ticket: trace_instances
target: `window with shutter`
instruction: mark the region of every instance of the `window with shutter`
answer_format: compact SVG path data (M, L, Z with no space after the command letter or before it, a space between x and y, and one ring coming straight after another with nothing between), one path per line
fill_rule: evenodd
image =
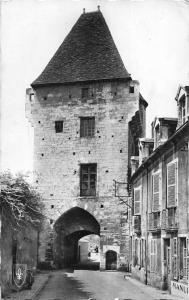
M95 117L81 117L80 120L80 137L87 137L91 138L94 137L95 131Z
M137 188L135 188L134 191L134 214L136 215L140 215L141 213L141 187Z
M167 207L173 207L177 206L177 161L176 161L169 163L167 166Z
M96 185L97 169L97 165L95 164L81 164L80 175L80 195L83 196L95 196L96 194Z
M152 175L152 200L153 198L152 207L152 211L154 212L159 211L160 199L160 174L161 173L157 172Z

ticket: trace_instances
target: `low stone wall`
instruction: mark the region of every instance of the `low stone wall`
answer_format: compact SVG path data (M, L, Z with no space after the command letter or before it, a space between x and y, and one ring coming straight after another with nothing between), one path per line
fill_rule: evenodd
M3 247L1 249L1 255L2 260L1 267L1 281L2 295L6 295L13 287L12 275L13 267L13 241L16 241L17 246L16 247L16 263L21 264L26 264L28 269L32 270L34 272L36 271L37 259L37 231L28 225L27 227L21 227L17 230L12 228L9 226L3 226L2 231L2 243Z

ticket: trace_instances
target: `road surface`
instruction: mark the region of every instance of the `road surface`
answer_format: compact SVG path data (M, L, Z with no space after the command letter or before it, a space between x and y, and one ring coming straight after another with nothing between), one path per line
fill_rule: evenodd
M145 285L135 280L129 278L125 279L124 277L124 273L120 272L104 272L88 270L62 270L58 271L54 271L51 276L48 282L44 288L40 293L37 300L92 300L124 300L152 300L177 299L167 293Z

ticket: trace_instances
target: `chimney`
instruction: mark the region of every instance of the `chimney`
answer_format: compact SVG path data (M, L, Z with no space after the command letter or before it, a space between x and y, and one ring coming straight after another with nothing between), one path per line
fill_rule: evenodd
M153 150L154 143L153 139L145 138L139 138L139 145L138 143L139 149L139 166L149 157Z
M131 175L133 175L136 171L138 167L139 163L139 157L137 156L131 156L130 162L131 164Z

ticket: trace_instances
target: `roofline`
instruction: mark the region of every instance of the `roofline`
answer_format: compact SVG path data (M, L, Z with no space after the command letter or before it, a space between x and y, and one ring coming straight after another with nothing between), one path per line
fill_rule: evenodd
M175 97L175 100L178 101L181 89L185 91L189 91L189 86L188 85L184 86L183 85L179 85L178 90L177 88L177 93Z
M153 126L153 125L157 120L164 121L168 121L174 123L174 122L178 122L178 118L173 118L169 117L171 118L167 117L157 117L157 115L151 123L151 126Z
M81 15L90 14L99 13L103 14L102 13L100 9L100 7L98 4L97 10L93 11L89 11L89 12L84 9L86 8L83 8L83 13L82 11Z
M156 157L157 156L166 150L167 146L177 138L175 137L177 137L182 134L185 129L189 126L189 120L180 127L178 129L163 145L161 145L153 151L151 155L147 158L147 160L142 163L133 175L132 175L130 180L132 181L137 177L139 173L143 171L146 167L150 165L151 163Z
M106 82L109 81L124 81L126 82L133 79L131 77L130 75L132 74L127 74L130 76L126 77L112 78L93 79L89 80L82 80L62 82L42 83L37 83L33 82L31 85L32 88L52 86L69 85L71 84L82 83L101 82L100 81Z
M148 102L145 100L141 94L140 92L139 97L140 101L144 104L145 108L148 106Z

